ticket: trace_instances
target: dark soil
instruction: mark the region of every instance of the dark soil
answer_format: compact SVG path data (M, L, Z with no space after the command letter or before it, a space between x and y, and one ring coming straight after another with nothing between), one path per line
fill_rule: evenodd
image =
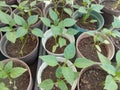
M104 90L103 87L104 87L103 84L104 86L104 81L107 75L107 73L99 68L93 67L90 68L84 72L81 76L79 83L80 87L79 85L80 90Z
M35 36L31 35L27 35L27 40L25 45L23 49L23 55L20 54L20 51L22 47L23 46L21 41L19 40L21 39L17 39L15 43L12 43L8 41L6 45L6 51L9 56L17 58L15 57L21 57L26 55L32 52L32 50L36 47L37 43L37 38Z
M26 71L26 72L16 79L14 79L16 82L17 90L27 90L28 84L29 86L30 76L28 71ZM13 87L14 86L9 84L9 80L7 79L2 80L4 79L0 79L0 82L4 82L6 84L4 85L8 85L7 86L10 90L14 90ZM25 68L22 64L18 63L15 62L14 65L14 67L21 67ZM13 79L12 78L12 80L13 80Z
M81 52L83 56L94 61L99 62L99 59L96 51L98 50L94 47L94 43L92 35L91 37L88 37L83 39L79 42L78 47L79 51ZM101 50L101 52L104 56L108 56L107 55L106 45L105 44L101 44L100 46Z
M115 7L115 3L119 0L112 1L110 0L106 0L103 2L102 3L105 7L106 8L113 11L120 11L120 5L114 10L113 8Z
M50 37L47 41L45 45L45 46L48 51L52 52L52 48L55 44L55 40L54 37ZM59 54L63 53L65 48L66 48L66 46L70 43L68 39L67 39L63 37L65 39L66 39L66 45L61 48L60 49L59 45L54 53ZM58 43L59 36L57 37L57 41Z
M42 81L47 79L51 79L55 82L57 82L57 78L55 77L56 75L55 76L56 68L59 66L53 67L48 66L47 69L46 67L42 74ZM54 90L60 90L57 86L53 85L55 86L51 89ZM67 83L68 89L69 90L71 90L71 88L70 84Z
M91 23L89 22L93 19L89 18L88 18L85 24L82 22L82 17L79 17L77 20L77 24L78 26L87 30L95 30L99 27L96 26L98 26L97 22L93 23Z

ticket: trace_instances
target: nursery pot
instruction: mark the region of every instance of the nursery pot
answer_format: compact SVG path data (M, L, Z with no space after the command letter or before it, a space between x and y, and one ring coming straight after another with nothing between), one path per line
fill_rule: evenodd
M22 67L28 70L22 75L16 79L16 84L18 84L18 86L19 88L17 90L19 89L20 90L21 89L21 87L23 87L24 88L25 86L20 86L26 84L26 80L29 79L29 81L27 81L28 82L28 86L26 87L26 90L32 90L32 87L33 87L32 75L29 66L25 63L22 61L18 59L15 59L15 58L6 59L1 62L6 63L10 61L13 61L13 66L15 64L16 67ZM22 82L19 82L21 80ZM23 84L20 84L20 83L23 83ZM29 75L29 76L26 75ZM26 78L26 77L28 77ZM29 77L29 78L28 78ZM22 80L23 80L23 81Z
M98 28L95 30L93 31L98 31L99 30L103 27L104 23L104 19L103 19L102 15L94 11L91 11L90 13L90 17L96 20L97 20L98 27L97 25ZM75 36L78 37L80 35L78 34L88 31L92 31L94 30L89 30L79 27L76 23L73 27L80 32ZM76 11L73 15L73 17L75 20L83 16L85 14L78 12L80 11Z
M79 72L79 77L77 86L77 90L103 90L104 88L105 87L101 84L104 82L107 75L107 73L101 68L99 68L101 67L97 64L90 66L81 70L80 74Z
M96 56L97 54L95 49L95 53L92 53L91 51L90 52L85 50L86 49L86 46L88 44L90 45L91 44L91 45L94 45L92 44L94 41L91 41L91 39L89 39L86 41L86 43L83 44L83 40L87 38L93 37L87 34L86 32L82 33L77 39L77 41L76 41L77 57L85 57L85 58L88 58L84 56L83 53L82 53L83 51L82 52L80 51L81 49L78 48L78 47L83 47L84 46L83 50L84 49L84 51L86 51L86 53L89 52L89 54L87 55L89 57L89 59L91 59L91 57L89 57L90 55ZM99 32L97 32L105 40L109 41L109 44L105 44L104 48L101 48L101 49L106 49L106 56L110 61L113 57L115 52L115 49L113 44L112 41L108 37ZM88 47L89 49L86 50L93 50L93 47L91 46L91 47ZM97 59L97 61L94 62L99 62L99 59ZM90 43L87 43L89 41ZM81 45L80 45L80 42L81 42ZM96 32L95 32L96 33ZM81 41L82 41L82 42ZM87 44L86 43L87 43ZM85 52L84 52L85 53ZM96 53L96 54L95 54ZM89 55L89 56L88 55Z
M39 68L37 74L37 83L40 84L42 80L42 73L45 71L43 70L49 66L44 62ZM73 66L71 67L74 72L78 72L77 71L72 62L68 60L67 63L68 66ZM73 84L70 90L75 90L77 83L77 79L76 79ZM58 62L62 62L60 63L65 62L65 58L59 57L57 57ZM41 87L40 90L43 90ZM54 75L53 77L55 77Z
M36 45L32 51L26 55L21 57L14 57L16 56L12 57L13 56L8 55L6 48L7 48L7 43L10 41L7 40L5 34L1 39L0 48L1 52L5 57L10 58L17 58L21 60L22 60L28 64L31 64L32 63L37 59L38 51L39 40L37 36L36 38Z
M10 5L14 5L17 4L17 0L5 0L6 4Z
M44 34L44 38L42 38L42 43L43 47L48 54L53 55L60 57L63 57L63 53L59 54L54 53L47 50L45 45L46 45L47 40L54 35L52 34L51 30L47 30ZM71 35L65 34L66 30L63 31L65 31L63 35L62 36L69 40L70 43L74 43L75 41L75 39L73 35Z

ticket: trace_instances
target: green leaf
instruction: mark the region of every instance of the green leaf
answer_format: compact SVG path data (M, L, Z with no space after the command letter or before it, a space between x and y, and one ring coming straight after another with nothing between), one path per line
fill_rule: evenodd
M36 5L36 1L32 1L30 4L31 8L32 7Z
M26 25L26 21L22 18L24 17L19 16L15 14L14 13L14 18L15 22L19 25Z
M110 34L114 37L117 37L115 36L120 37L120 32L117 30L112 30L112 34Z
M114 80L114 78L110 75L109 74L106 78L105 83L105 85L104 89L109 90L117 90L118 89L118 85L117 84Z
M73 13L71 9L69 8L64 8L64 11L70 16L72 16L72 12Z
M65 20L64 18L64 25L65 27L69 27L73 26L76 22L74 19L70 18L66 18Z
M61 90L68 90L66 83L62 80L60 81L58 81L58 86L60 89Z
M104 40L103 43L105 44L109 44L111 43L107 40Z
M44 35L41 29L37 28L35 28L31 31L33 35L34 34L36 36L40 37L44 37Z
M97 11L95 12L101 13L101 9L102 10L104 6L99 4L91 4L91 6L92 10Z
M88 4L89 6L91 3L91 1L89 0L83 0L83 2Z
M50 27L51 22L48 18L44 17L41 17L42 22L47 26Z
M82 13L87 13L87 11L85 7L82 6L77 10Z
M96 49L100 52L101 52L101 49L99 45L95 45Z
M13 30L9 27L2 27L1 26L0 31L5 32L9 32Z
M4 83L0 83L0 90L8 90L10 89L6 87Z
M110 60L99 52L97 52L99 58L101 63L104 64L111 64Z
M74 65L79 68L85 68L91 66L95 64L96 63L88 59L84 58L77 58L75 61Z
M115 76L116 71L115 67L109 64L103 64L103 63L100 65L102 69L106 71L107 73L112 75Z
M98 21L94 19L93 19L89 21L91 22L89 23L94 23Z
M5 33L7 40L8 40L12 42L13 43L15 43L16 39L17 39L16 32L6 32L6 35Z
M64 57L67 59L71 59L75 56L76 52L75 46L74 43L71 43L65 48L64 53Z
M120 22L119 18L114 16L114 21L112 23L112 27L115 28L120 28Z
M1 60L0 63L0 71L3 70L4 64Z
M59 45L57 44L52 47L52 52L55 52L57 48Z
M10 77L12 78L16 78L20 77L23 73L27 71L28 70L21 67L15 67L11 69L13 70L10 71Z
M5 70L1 70L3 71L0 71L0 78L3 79L8 78L8 73L5 72Z
M28 32L28 30L22 27L19 27L16 32L16 34L17 38L25 36Z
M45 90L52 90L53 86L54 86L54 82L50 79L48 79L44 80L44 81L40 83L39 87Z
M120 50L118 52L117 50L116 56L116 60L118 68L120 65Z
M65 39L61 37L59 37L59 44L60 48L61 48L66 45L66 39Z
M9 61L4 67L5 72L9 73L11 70L13 66L13 62L11 61Z
M78 33L79 31L75 29L71 28L69 28L66 33L70 35L74 35Z
M58 16L56 12L50 8L49 11L49 15L52 20L55 21L58 19Z
M73 70L69 67L62 67L62 72L65 79L65 81L66 79L68 83L72 86L73 82L74 84L75 79L75 75Z
M34 16L30 16L27 21L29 26L36 23L38 20L38 15L32 15Z
M54 37L60 34L60 28L57 26L53 26L52 24L51 29L52 33Z
M10 24L10 21L12 21L12 17L9 15L1 11L0 12L0 21L5 24Z
M56 70L56 76L57 78L61 78L62 76L62 68L60 67L59 66Z
M55 66L58 65L57 58L54 56L50 55L46 55L44 56L40 56L41 59L49 65L51 66Z

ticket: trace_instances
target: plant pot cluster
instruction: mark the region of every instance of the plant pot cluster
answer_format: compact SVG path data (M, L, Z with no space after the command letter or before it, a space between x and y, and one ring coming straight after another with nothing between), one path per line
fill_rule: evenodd
M120 61L119 56L120 58L119 43L120 36L119 27L120 29L119 10L120 0L47 0L49 1L43 0L7 0L3 1L0 1L0 30L1 34L0 41L0 47L1 53L8 59L0 61L0 90L33 90L33 84L31 72L28 65L30 65L36 62L42 62L42 64L38 66L38 69L36 73L36 77L37 87L41 90L105 90L119 90L120 86L119 84L120 82ZM23 79L24 81L22 84L18 85ZM112 61L112 59L114 59L115 66ZM108 13L111 18L108 19ZM43 52L44 50L44 54L39 52Z

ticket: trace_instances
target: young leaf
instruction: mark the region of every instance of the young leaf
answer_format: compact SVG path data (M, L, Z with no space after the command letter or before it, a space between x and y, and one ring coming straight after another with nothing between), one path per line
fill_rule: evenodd
M61 37L59 37L59 44L60 48L61 48L66 45L66 39L65 39Z
M49 55L44 55L46 56L42 56L38 57L40 58L49 65L51 66L55 66L58 65L57 58L55 56Z
M1 60L0 63L0 71L3 70L4 64Z
M1 26L0 31L5 32L10 32L12 29L11 28L6 26L7 27L2 27Z
M4 68L5 72L9 73L11 70L13 66L13 62L11 61L10 61L6 64L5 64Z
M79 31L75 29L71 28L69 28L66 33L70 35L74 35L78 33Z
M45 90L52 90L53 86L54 86L54 82L50 79L48 79L44 80L44 81L40 83L39 87Z
M84 58L77 58L75 61L74 65L79 68L85 68L95 64L96 63L91 60Z
M97 11L95 12L101 13L101 9L102 10L104 6L99 4L91 4L91 6L92 10Z
M5 70L1 70L3 71L0 71L0 78L3 79L7 78L8 76L8 72L7 74Z
M101 49L99 45L95 45L96 49L100 52L101 52Z
M71 43L65 48L64 53L64 57L67 59L72 59L75 55L76 51L74 43Z
M62 68L60 67L59 66L56 70L56 76L57 78L61 78L62 76Z
M30 4L31 8L32 7L36 5L36 1L32 1Z
M64 8L64 11L70 16L72 16L72 10L69 8Z
M116 60L118 68L120 65L120 50L118 52L117 50L116 56Z
M0 83L0 90L8 90L10 89L6 87L4 83Z
M25 25L26 23L27 22L23 19L24 18L15 14L14 15L14 21L19 25Z
M52 47L52 52L55 52L57 48L59 45L57 44Z
M35 28L31 31L33 35L34 34L36 36L40 37L44 37L44 35L41 29L37 28Z
M50 27L51 22L48 18L44 17L41 17L42 22L47 26Z
M114 21L112 23L112 27L115 28L120 28L120 22L119 18L114 16Z
M51 28L51 29L53 36L56 36L60 34L60 28L57 26L52 25Z
M89 21L91 22L89 23L94 23L98 21L94 19L93 19Z
M49 11L49 15L52 20L55 21L58 19L58 16L55 11L50 8Z
M38 15L32 15L34 16L30 16L27 21L29 26L36 23L38 20Z
M116 72L115 66L114 68L112 65L108 64L103 64L103 63L99 66L109 74L114 76Z
M6 32L6 35L5 33L7 40L8 40L12 42L13 43L15 43L16 39L17 39L16 32Z
M73 26L76 22L75 20L70 18L66 18L65 20L64 18L64 26L67 27Z
M87 13L87 11L85 7L81 6L78 11L82 13Z
M97 52L99 58L101 63L104 64L111 64L110 60L99 52Z
M28 30L22 27L19 27L16 32L16 34L17 38L25 36L28 32Z
M12 70L10 72L10 77L14 79L14 78L18 78L19 77L25 72L26 72L27 69L25 69L21 67L16 67L12 68Z
M105 44L109 44L111 43L107 40L104 40L103 43Z
M105 82L105 86L104 89L107 90L117 90L118 89L118 85L117 84L114 80L114 78L110 75L109 74L106 78Z
M66 84L63 80L59 81L58 82L58 86L60 89L61 90L68 90L68 88Z
M75 80L75 75L73 70L69 67L62 67L62 72L64 77L71 86L72 86L72 85Z

